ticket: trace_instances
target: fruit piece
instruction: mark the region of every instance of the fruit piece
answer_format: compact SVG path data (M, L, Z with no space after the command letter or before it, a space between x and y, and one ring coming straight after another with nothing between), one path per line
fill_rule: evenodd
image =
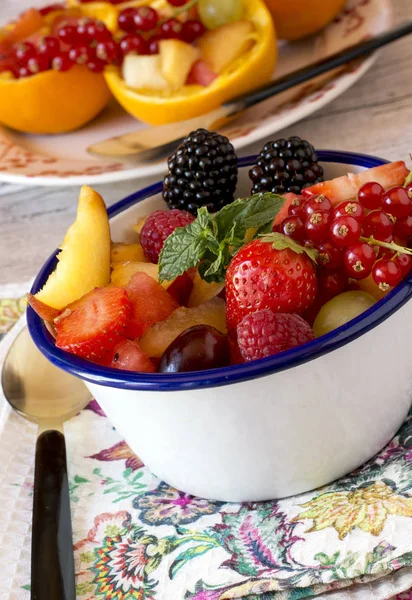
M363 232L366 237L370 237L373 236L376 240L385 241L390 241L393 233L393 224L387 214L379 210L375 210L368 213L364 219L362 226Z
M393 234L402 240L407 241L412 235L412 215L410 215L405 218L401 219L397 219L393 227Z
M15 54L17 60L22 64L27 63L28 60L35 57L37 53L36 48L33 43L27 42L21 42L16 45Z
M334 269L338 268L343 265L343 253L341 248L338 248L328 240L317 245L318 255L317 261L319 265L320 265L327 269Z
M161 69L162 63L159 55L145 56L130 54L124 58L122 69L123 79L128 87L138 89L146 89L156 91L165 91L169 89L169 84L167 80L164 76Z
M159 323L155 323L143 336L140 341L140 347L149 357L160 357L169 345L185 330L196 325L208 325L215 328L222 333L226 333L225 308L225 304L223 300L219 298L215 298L195 308L189 308L181 307L174 311L170 317Z
M51 63L51 68L57 71L63 72L69 70L75 64L70 60L68 52L59 52L53 59Z
M36 313L41 318L46 322L53 323L54 319L58 317L61 311L46 304L42 302L35 296L29 293L27 295L27 299L28 303Z
M200 50L202 60L206 62L214 72L219 73L223 71L227 66L247 53L254 46L254 28L250 21L243 20L227 24L206 32L197 39L197 45Z
M167 0L168 4L172 5L170 6L179 7L183 6L189 1L187 0Z
M185 42L189 43L193 42L205 32L205 28L199 20L189 19L183 23L182 32L182 37Z
M387 213L398 219L406 218L409 214L412 208L412 194L410 195L406 189L400 186L396 186L388 190L384 195L382 201L382 210Z
M125 334L125 330L130 317L131 306L126 292L123 288L105 287L92 290L75 302L72 307L68 306L66 310L54 321L57 334L56 341L56 346L63 350L92 360L102 358Z
M44 22L42 14L35 8L30 8L19 16L10 29L6 31L1 43L2 48L5 47L9 47L13 44L25 40L30 36L41 29L43 28Z
M200 305L209 301L213 298L219 295L224 288L225 284L224 282L220 283L213 282L209 283L202 279L197 270L193 279L193 288L188 301L188 307L195 307Z
M105 72L105 78L113 94L126 111L135 117L145 122L155 125L189 119L211 111L229 99L258 87L269 81L272 77L277 57L276 39L272 21L269 13L262 0L248 0L244 5L244 19L250 21L253 25L255 43L252 50L237 61L216 79L213 84L206 87L196 86L184 86L181 92L176 92L172 94L156 93L149 89L136 91L129 88L125 83L117 69L110 69Z
M237 326L237 341L242 357L247 361L251 361L273 355L306 343L314 339L314 335L312 330L308 323L301 317L295 314L274 313L266 308L245 316Z
M99 58L95 57L90 60L86 63L86 65L89 70L94 73L102 73L107 63Z
M111 350L109 359L106 364L111 368L136 372L141 372L152 373L156 371L155 367L151 360L142 352L137 342L133 340L126 339L122 340Z
M207 325L198 325L190 328L181 333L166 349L162 354L158 368L158 372L163 373L171 373L197 371L224 367L230 365L230 355L227 337L215 328Z
M45 54L50 61L60 52L60 43L57 37L53 36L45 36L39 45L38 50L38 54Z
M345 201L338 204L335 209L333 215L334 213L334 218L348 216L354 218L362 224L364 217L364 211L362 206L359 202L353 201Z
M141 230L140 237L140 241L146 256L151 262L157 264L164 242L171 233L178 227L184 227L193 221L194 217L190 213L176 209L168 211L158 210L151 213L147 218Z
M243 11L242 0L225 0L223 3L222 0L200 0L198 7L199 15L203 24L210 29L214 29L220 26L238 21L242 18Z
M176 90L181 88L185 83L192 66L199 59L199 50L190 44L184 42L177 39L167 39L159 41L159 50L161 62L161 72L168 82L171 89Z
M159 53L159 42L163 39L160 34L156 34L148 38L147 43L147 48L146 53L150 55L155 55Z
M318 158L312 145L308 142L296 136L285 139L267 142L260 153L255 166L249 172L249 177L253 182L252 193L270 191L274 193L282 194L289 192L296 194L300 194L303 188L307 186L323 180L323 169L318 163Z
M114 263L111 278L111 285L126 287L128 284L131 277L136 273L145 273L157 282L158 282L158 266L149 262L129 261L121 262ZM161 284L164 289L167 289L172 283L172 281L165 281Z
M102 42L107 41L112 39L112 35L104 22L92 20L86 23L86 29L87 35L90 41L98 42Z
M374 297L376 301L380 300L387 295L387 291L384 291L380 289L373 279L372 274L365 278L357 281L357 283L359 290L367 293Z
M350 216L341 216L334 219L330 228L330 236L333 243L339 247L348 247L358 242L361 234L361 226L358 220Z
M299 216L290 216L283 220L281 227L281 232L285 235L299 241L304 239L306 233L304 224L302 220Z
M136 8L134 19L135 28L140 31L147 32L153 30L156 26L158 22L159 18L156 10L149 6L142 6Z
M225 136L201 128L187 136L168 160L168 172L164 179L163 186L163 197L171 209L183 209L195 215L199 207L206 206L211 211L215 211L232 202L237 183L238 170L237 165L237 157L232 145Z
M90 47L85 45L77 46L71 48L69 52L69 57L72 62L80 65L84 65L95 56L94 50Z
M119 45L116 41L110 39L97 43L95 50L96 56L107 64L112 64L116 65L120 64L122 55Z
M134 7L127 7L119 13L118 20L118 25L119 29L128 33L132 33L136 32L137 28L135 24L135 17L137 13L137 9Z
M77 65L63 74L51 69L23 80L9 80L0 78L0 123L19 131L38 134L55 133L63 133L79 128L97 115L106 105L110 98L110 93L105 83L103 76L92 73L84 66ZM15 106L21 107L17 112Z
M218 76L216 73L211 70L209 66L205 61L201 60L197 60L193 65L187 79L186 85L200 85L206 87L210 85Z
M306 253L299 254L289 248L276 250L271 243L260 240L255 240L242 247L232 260L226 272L226 294L227 324L229 330L235 327L245 315L267 307L274 312L288 312L301 314L304 310L308 308L315 298L317 290L317 284L315 266Z
M43 54L40 54L33 58L30 58L27 62L27 67L29 71L33 74L35 74L46 71L49 69L50 64L49 60L47 56Z
M358 200L361 205L368 210L372 210L381 208L384 191L384 188L378 183L371 181L364 184L360 189L358 193Z
M368 182L377 182L386 189L403 184L409 172L403 160L402 161L386 164L363 171L359 173L352 173L327 181L318 183L304 190L304 194L308 197L315 194L325 194L331 201L335 205L345 200L349 200L357 197L358 192L363 185Z
M168 292L177 303L180 306L188 306L189 299L193 288L193 280L191 276L186 272L176 278L168 288Z
M61 42L64 44L71 46L76 43L78 35L77 30L77 25L71 24L67 24L58 29L57 35Z
M412 258L410 255L406 254L399 254L395 259L395 263L397 263L401 269L402 273L402 277L405 277L411 271L412 267Z
M359 242L347 248L344 255L344 263L347 274L356 279L364 279L370 274L374 263L376 259L375 253L372 247L368 244L364 242Z
M145 54L147 51L147 44L145 39L140 35L136 33L124 36L120 41L120 49L123 55L124 56L131 53L141 54Z
M151 277L143 272L138 272L131 277L126 288L132 307L131 316L127 326L127 337L134 338L140 338L146 330L154 324L162 321L168 317L178 307L177 303L164 288Z
M322 299L322 305L327 301L344 291L345 288L348 282L348 275L341 269L328 270L319 268L317 273L318 281L318 293L316 300Z
M382 291L389 291L393 287L399 284L402 279L402 270L399 264L394 261L385 259L381 259L374 264L372 271L372 276L375 282Z
M314 196L306 200L303 209L304 213L309 216L315 212L321 211L332 212L332 204L328 198L322 195L318 196Z
M144 262L147 260L143 249L141 244L137 243L132 244L118 243L112 243L111 248L111 264L113 265L119 263L131 261L140 262Z
M315 242L319 242L323 241L327 239L329 235L330 224L332 217L331 213L326 211L318 211L313 213L306 219L304 227L306 236L308 238Z
M53 3L55 4L50 4L38 9L40 13L43 17L47 15L52 12L65 10L66 6L64 3Z
M375 304L376 302L375 298L363 291L348 291L336 296L324 305L319 312L314 323L313 330L316 338L317 338L345 324L358 316Z
M174 18L170 18L162 23L160 27L160 34L163 39L182 39L182 30L183 26L182 22Z
M110 231L106 207L100 195L88 186L83 186L80 192L76 220L68 229L61 247L56 268L50 275L44 287L36 295L37 299L57 309L62 309L94 288L108 285L110 277Z
M272 14L278 34L280 39L291 40L295 40L305 37L323 29L340 11L344 6L345 0L313 0L309 3L305 0L266 0L267 5Z

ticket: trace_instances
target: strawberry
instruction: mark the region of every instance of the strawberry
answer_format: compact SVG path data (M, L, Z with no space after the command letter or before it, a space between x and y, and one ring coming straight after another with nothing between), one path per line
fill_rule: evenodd
M317 291L317 282L315 266L311 259L312 255L311 251L301 246L280 233L273 233L263 238L254 240L242 247L232 260L226 272L226 317L228 330L235 328L245 315L267 308L274 312L302 314L314 301Z
M130 317L131 305L127 293L123 288L115 287L107 287L103 288L96 288L67 307L55 321L57 335L56 346L75 355L93 360L101 358L125 335L125 329Z

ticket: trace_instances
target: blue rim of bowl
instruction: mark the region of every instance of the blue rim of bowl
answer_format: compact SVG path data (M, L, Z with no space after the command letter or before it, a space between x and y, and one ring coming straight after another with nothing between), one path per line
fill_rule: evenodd
M412 297L412 274L385 297L361 315L335 330L309 343L274 356L243 364L203 371L173 374L151 374L122 371L101 366L82 359L56 348L53 338L47 330L42 321L29 306L27 310L27 320L30 333L37 347L56 366L91 383L123 389L159 391L179 391L228 385L276 373L302 364L341 347L371 330L389 317ZM379 166L389 161L368 155L340 151L320 150L317 153L321 162L339 163L368 168ZM129 196L113 205L108 210L109 218L114 217L135 204L161 192L162 186L161 181ZM57 263L57 249L46 262L36 278L31 290L33 294L41 289ZM254 163L256 156L249 156L239 159L239 167L248 167Z

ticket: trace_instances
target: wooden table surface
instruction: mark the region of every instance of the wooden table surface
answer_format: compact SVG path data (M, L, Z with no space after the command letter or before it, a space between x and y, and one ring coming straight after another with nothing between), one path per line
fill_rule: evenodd
M412 150L412 46L410 37L383 50L374 66L361 81L333 102L308 118L278 133L276 138L294 134L309 140L318 148L330 148L363 152L395 160L407 160ZM78 187L56 188L29 187L6 184L0 184L0 284L22 282L34 276L46 258L62 239L65 231L75 217ZM142 182L129 181L95 187L103 196L108 205L142 187ZM32 0L2 0L0 8L0 22L16 14L17 10L35 4L47 4L46 0L36 2ZM392 0L394 5L395 23L412 17L412 0ZM260 150L261 143L241 150L242 156Z

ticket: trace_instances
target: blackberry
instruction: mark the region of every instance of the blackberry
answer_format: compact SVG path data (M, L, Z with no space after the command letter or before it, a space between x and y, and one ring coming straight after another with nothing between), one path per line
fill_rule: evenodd
M233 196L236 188L238 175L237 158L233 146L225 136L201 128L187 136L168 160L168 172L164 179L163 186L163 197L170 209L176 209L185 210L196 215L199 207L206 206L210 212L214 212L233 201Z
M318 163L318 158L313 146L308 142L295 136L287 139L281 139L266 143L259 155L255 165L249 172L249 176L253 183L252 193L269 192L280 194L291 192L299 195L302 189L323 181L323 169Z

